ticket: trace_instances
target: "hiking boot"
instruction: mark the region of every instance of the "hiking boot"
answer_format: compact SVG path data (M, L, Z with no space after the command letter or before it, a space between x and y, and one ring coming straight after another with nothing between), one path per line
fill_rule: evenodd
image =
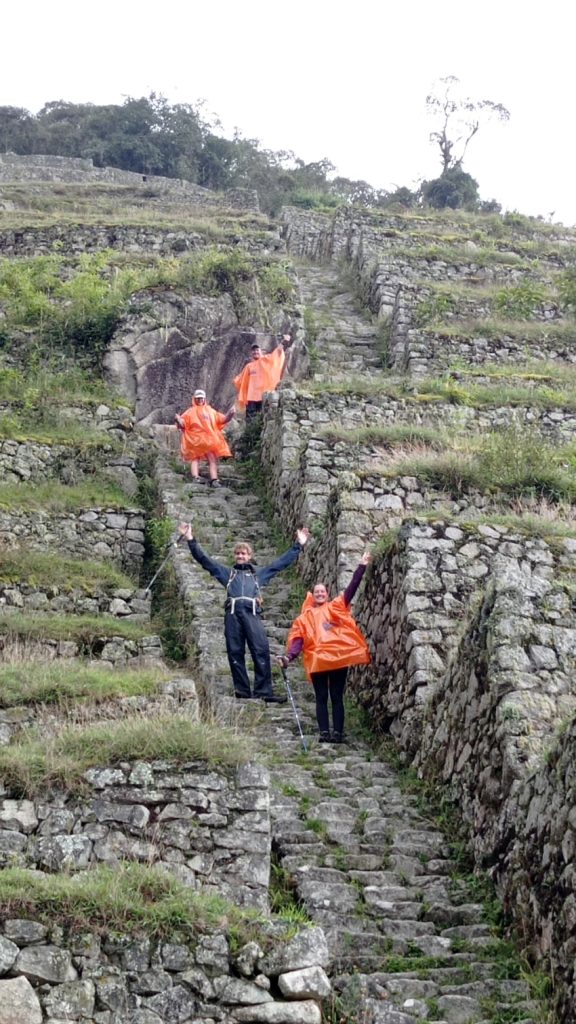
M268 703L272 703L283 704L287 702L287 697L273 694L271 694L261 698L264 702Z
M255 699L251 693L243 693L235 692L234 696L235 696L236 699Z
M219 480L220 479L212 479L210 482L210 487L215 488L219 488L222 486Z
M347 743L347 739L343 733L337 732L336 731L332 733L329 741L335 744Z
M321 743L326 743L331 742L331 737L329 732L320 732L319 735L318 741Z
M190 481L194 484L201 484L203 479L199 476L192 476Z

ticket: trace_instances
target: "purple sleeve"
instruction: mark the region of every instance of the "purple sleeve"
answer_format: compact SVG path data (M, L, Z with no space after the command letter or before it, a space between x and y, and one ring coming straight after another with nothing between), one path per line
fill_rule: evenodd
M301 637L297 637L292 640L288 649L287 654L289 661L291 661L298 657L302 650L304 645Z
M366 569L366 564L360 563L355 570L351 580L343 594L343 598L346 606L350 605L361 582Z

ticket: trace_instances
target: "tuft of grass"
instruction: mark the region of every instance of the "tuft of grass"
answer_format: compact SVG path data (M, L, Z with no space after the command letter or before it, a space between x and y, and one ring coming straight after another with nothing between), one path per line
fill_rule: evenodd
M84 406L91 407L104 404L112 408L126 405L126 400L110 389L104 381L76 362L60 364L50 360L44 351L40 360L38 350L26 354L26 368L0 367L0 403L7 403L29 414L33 412L36 420L45 418L55 407Z
M70 663L64 658L55 662L25 661L20 659L12 664L0 666L0 707L36 704L53 705L64 705L71 701L90 701L95 703L121 697L152 696L159 692L162 684L175 675L160 668L125 667L113 669L94 663L86 664Z
M513 424L510 428L489 433L478 445L475 451L464 452L424 453L417 457L397 460L393 468L394 474L411 475L427 481L433 486L456 496L473 491L496 494L503 493L514 496L540 496L556 502L573 502L576 498L576 474L571 463L573 459L571 448L553 449L538 432ZM384 470L390 476L391 468Z
M0 487L0 508L7 510L24 508L28 511L40 511L57 513L75 511L85 508L126 508L132 504L122 489L103 478L95 475L78 484L67 486L57 481L49 481L41 483L25 483L5 484Z
M147 718L137 717L104 722L89 726L72 726L47 739L30 732L9 746L0 749L0 774L7 789L19 798L33 798L43 791L56 787L76 792L83 788L83 777L88 768L102 765L113 766L125 761L165 759L179 764L197 760L229 769L249 760L250 750L246 741L230 729L194 722L180 714L164 714Z
M271 864L271 878L269 892L270 904L272 912L280 916L285 920L306 926L310 924L310 918L297 896L295 881L286 869L273 858Z
M3 917L31 918L52 925L56 919L62 927L71 932L94 931L104 934L112 932L144 934L154 939L176 939L192 943L202 934L211 934L219 930L240 929L245 941L253 937L258 925L255 913L237 908L217 893L205 894L183 886L167 873L153 867L132 863L124 863L117 867L99 866L82 874L71 876L65 874L45 876L31 870L8 868L0 872L0 909Z
M444 434L438 429L431 427L419 427L408 424L377 425L368 427L350 428L344 428L335 423L328 426L322 427L318 435L330 441L344 441L349 444L377 444L391 447L405 444L410 445L420 443L438 449L445 446Z
M58 640L75 640L84 645L88 651L101 639L117 636L136 641L153 633L153 627L149 624L118 618L108 615L81 615L38 613L18 613L0 612L0 634L33 640L43 638Z
M6 583L19 583L34 586L50 586L67 593L77 588L85 593L102 592L109 595L115 590L122 588L133 590L135 585L133 581L111 563L98 561L76 559L62 554L56 551L42 551L31 549L14 548L3 552L0 568L0 581Z

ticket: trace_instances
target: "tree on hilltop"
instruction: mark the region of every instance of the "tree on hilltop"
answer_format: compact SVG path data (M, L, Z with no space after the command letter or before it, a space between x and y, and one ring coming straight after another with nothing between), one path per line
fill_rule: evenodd
M487 99L475 100L465 96L458 96L459 79L453 75L439 79L439 88L426 97L426 106L429 114L436 120L438 127L430 133L430 141L439 146L442 165L442 174L461 166L469 144L480 128L482 121L494 117L503 122L509 121L510 113L502 104Z
M510 116L509 111L501 104L487 99L475 100L461 94L459 78L448 76L440 79L437 88L426 97L426 108L436 124L435 130L430 133L429 140L439 147L442 169L439 177L422 183L421 194L425 202L436 208L479 208L478 182L461 167L469 144L479 130L483 121L495 117L501 121L507 121ZM493 200L492 206L499 207Z

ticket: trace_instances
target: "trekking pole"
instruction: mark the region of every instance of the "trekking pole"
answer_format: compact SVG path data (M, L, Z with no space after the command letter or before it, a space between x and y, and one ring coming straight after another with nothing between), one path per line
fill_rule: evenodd
M176 541L170 542L169 549L167 554L161 563L159 567L147 586L144 592L145 596L147 596L156 580L163 570L167 563L170 559L172 554L172 549L176 549L185 535L181 534Z
M293 710L301 740L302 750L307 753L308 749L305 737L302 728L297 708L289 682L287 672L285 667L281 665L281 672L289 699Z

